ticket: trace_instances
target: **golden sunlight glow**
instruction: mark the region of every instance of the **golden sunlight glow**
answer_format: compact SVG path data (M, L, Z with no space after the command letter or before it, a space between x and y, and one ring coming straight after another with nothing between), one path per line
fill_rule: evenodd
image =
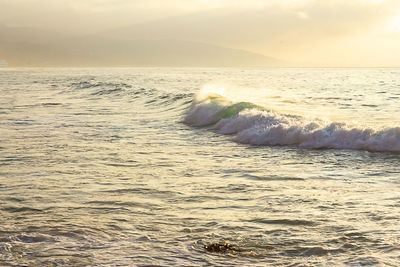
M217 85L206 85L201 89L200 94L204 96L207 95L212 94L216 94L221 96L225 96L225 88Z
M388 25L388 30L391 32L400 33L400 15L398 16L397 16L391 20L390 21Z
M380 4L384 2L386 0L362 0L362 2L376 4Z
M0 0L0 37L5 42L0 42L0 59L6 60L10 66L172 66L181 67L318 67L398 67L400 60L398 49L400 41L400 0L246 0L163 0L141 1L119 0L65 0L61 1L47 0ZM223 95L225 91L221 88L207 86L205 91Z

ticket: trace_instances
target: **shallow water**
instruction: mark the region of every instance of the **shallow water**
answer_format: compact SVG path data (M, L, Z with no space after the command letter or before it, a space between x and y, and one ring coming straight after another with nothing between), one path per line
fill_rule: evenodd
M150 68L146 69L7 69L0 72L0 265L34 266L51 265L95 266L114 265L228 265L232 266L373 265L397 266L400 261L400 179L399 128L400 69L184 69ZM301 142L306 134L305 121L318 124L322 133L323 146ZM218 108L224 109L239 102L251 103L257 107L257 119L245 108L222 116ZM296 126L298 137L271 142L271 125L284 130L279 136ZM241 249L222 253L206 251L205 245L226 241ZM340 132L347 141L341 146L333 146L330 138ZM224 95L211 105L217 113L210 112L209 99L215 92ZM205 126L192 118L204 119L204 109L212 120ZM244 142L240 137L249 133L259 133L256 139ZM340 125L329 133L322 127L333 123ZM266 113L273 115L274 124L266 124ZM228 123L231 131L223 131L219 125ZM365 129L370 129L367 135L353 135ZM200 102L201 112L197 110L201 96L205 102ZM382 131L391 135L375 135ZM363 146L351 145L363 141Z

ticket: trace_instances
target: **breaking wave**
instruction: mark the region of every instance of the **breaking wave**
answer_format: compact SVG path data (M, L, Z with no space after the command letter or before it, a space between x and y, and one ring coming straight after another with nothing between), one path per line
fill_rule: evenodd
M209 93L205 95L195 97L191 107L184 118L184 122L188 125L200 127L203 126L210 126L220 134L229 135L234 135L233 140L240 143L257 145L286 146L295 146L304 148L323 149L347 149L373 151L377 151L400 152L400 127L377 129L340 122L333 122L328 120L317 118L308 118L304 116L285 114L274 111L261 107L249 102L233 102L223 96L213 93Z

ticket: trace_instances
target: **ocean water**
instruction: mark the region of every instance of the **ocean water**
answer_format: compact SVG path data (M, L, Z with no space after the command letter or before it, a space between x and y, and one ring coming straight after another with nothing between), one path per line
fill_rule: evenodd
M0 75L0 266L214 266L399 266L400 257L400 69L265 69L115 68L111 69L3 69Z

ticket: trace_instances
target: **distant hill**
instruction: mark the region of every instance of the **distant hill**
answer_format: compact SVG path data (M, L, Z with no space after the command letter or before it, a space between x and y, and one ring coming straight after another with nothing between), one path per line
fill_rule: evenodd
M65 37L61 34L54 34L27 28L9 28L0 26L0 58L6 59L10 66L177 66L200 67L204 66L217 67L237 66L248 67L277 66L283 64L280 61L263 55L238 49L233 49L215 45L199 42L186 41L174 39L146 40L140 40L128 38L93 35L69 37Z

